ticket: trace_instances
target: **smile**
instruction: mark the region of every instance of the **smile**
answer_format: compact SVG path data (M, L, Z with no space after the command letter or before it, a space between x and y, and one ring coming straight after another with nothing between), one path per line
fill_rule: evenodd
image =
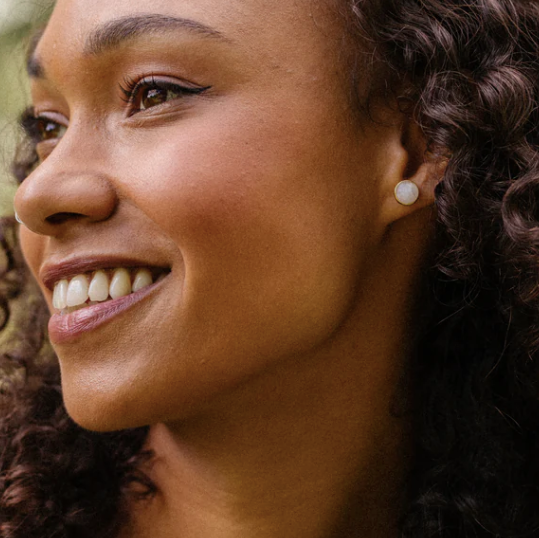
M101 303L127 296L143 289L164 278L166 274L163 270L143 268L128 269L123 267L107 270L99 270L89 273L76 275L70 279L65 278L55 283L53 294L53 308L63 314L70 313L97 303Z
M68 278L63 278L54 284L53 299L53 307L55 311L49 321L48 327L50 340L54 344L68 343L75 340L83 334L96 329L150 296L159 288L170 271L157 268L152 269L139 267L130 269L120 267L113 269L101 269L87 273L78 274Z

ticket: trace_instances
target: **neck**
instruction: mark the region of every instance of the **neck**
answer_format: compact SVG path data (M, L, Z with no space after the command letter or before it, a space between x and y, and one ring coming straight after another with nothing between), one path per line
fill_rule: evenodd
M158 485L160 493L153 503L152 528L157 520L163 523L163 537L222 538L298 538L359 536L377 538L393 536L399 514L404 476L403 459L407 425L401 420L391 417L391 395L376 399L363 387L357 387L367 395L360 415L355 408L356 395L346 394L344 374L342 381L322 388L308 379L292 398L284 380L276 375L270 400L267 392L262 393L266 403L250 399L234 412L209 415L195 424L157 425L151 430L149 445L157 455L150 474ZM370 420L358 420L358 416L369 416ZM157 536L162 534L142 533Z

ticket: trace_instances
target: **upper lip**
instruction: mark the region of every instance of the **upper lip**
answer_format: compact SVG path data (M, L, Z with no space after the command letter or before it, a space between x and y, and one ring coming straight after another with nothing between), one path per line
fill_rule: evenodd
M52 291L54 286L59 280L71 278L77 275L101 269L107 269L119 267L123 267L127 268L134 267L157 268L169 271L170 267L145 260L116 255L108 255L106 256L101 256L81 257L64 260L58 263L50 262L44 263L39 272L39 279L48 289Z

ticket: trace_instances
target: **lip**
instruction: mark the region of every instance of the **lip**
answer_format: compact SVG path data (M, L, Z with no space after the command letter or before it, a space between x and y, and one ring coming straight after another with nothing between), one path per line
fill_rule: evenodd
M102 269L143 267L151 270L152 268L161 269L168 272L170 268L163 265L156 265L155 261L136 259L124 256L112 255L114 256L98 256L68 259L56 264L52 263L43 264L39 272L39 279L48 290L52 291L57 281L64 279L68 279L75 276Z
M48 326L49 338L52 344L63 344L72 342L76 340L85 333L92 331L109 322L114 318L128 310L143 301L149 299L154 295L167 279L168 275L165 278L129 295L93 305L85 307L69 314L64 314L56 313L51 316Z

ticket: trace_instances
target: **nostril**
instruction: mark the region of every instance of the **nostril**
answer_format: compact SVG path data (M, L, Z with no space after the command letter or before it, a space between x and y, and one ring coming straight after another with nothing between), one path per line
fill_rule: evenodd
M85 216L79 213L69 212L60 212L54 214L50 216L45 219L47 223L56 225L65 223L66 221L80 218Z

